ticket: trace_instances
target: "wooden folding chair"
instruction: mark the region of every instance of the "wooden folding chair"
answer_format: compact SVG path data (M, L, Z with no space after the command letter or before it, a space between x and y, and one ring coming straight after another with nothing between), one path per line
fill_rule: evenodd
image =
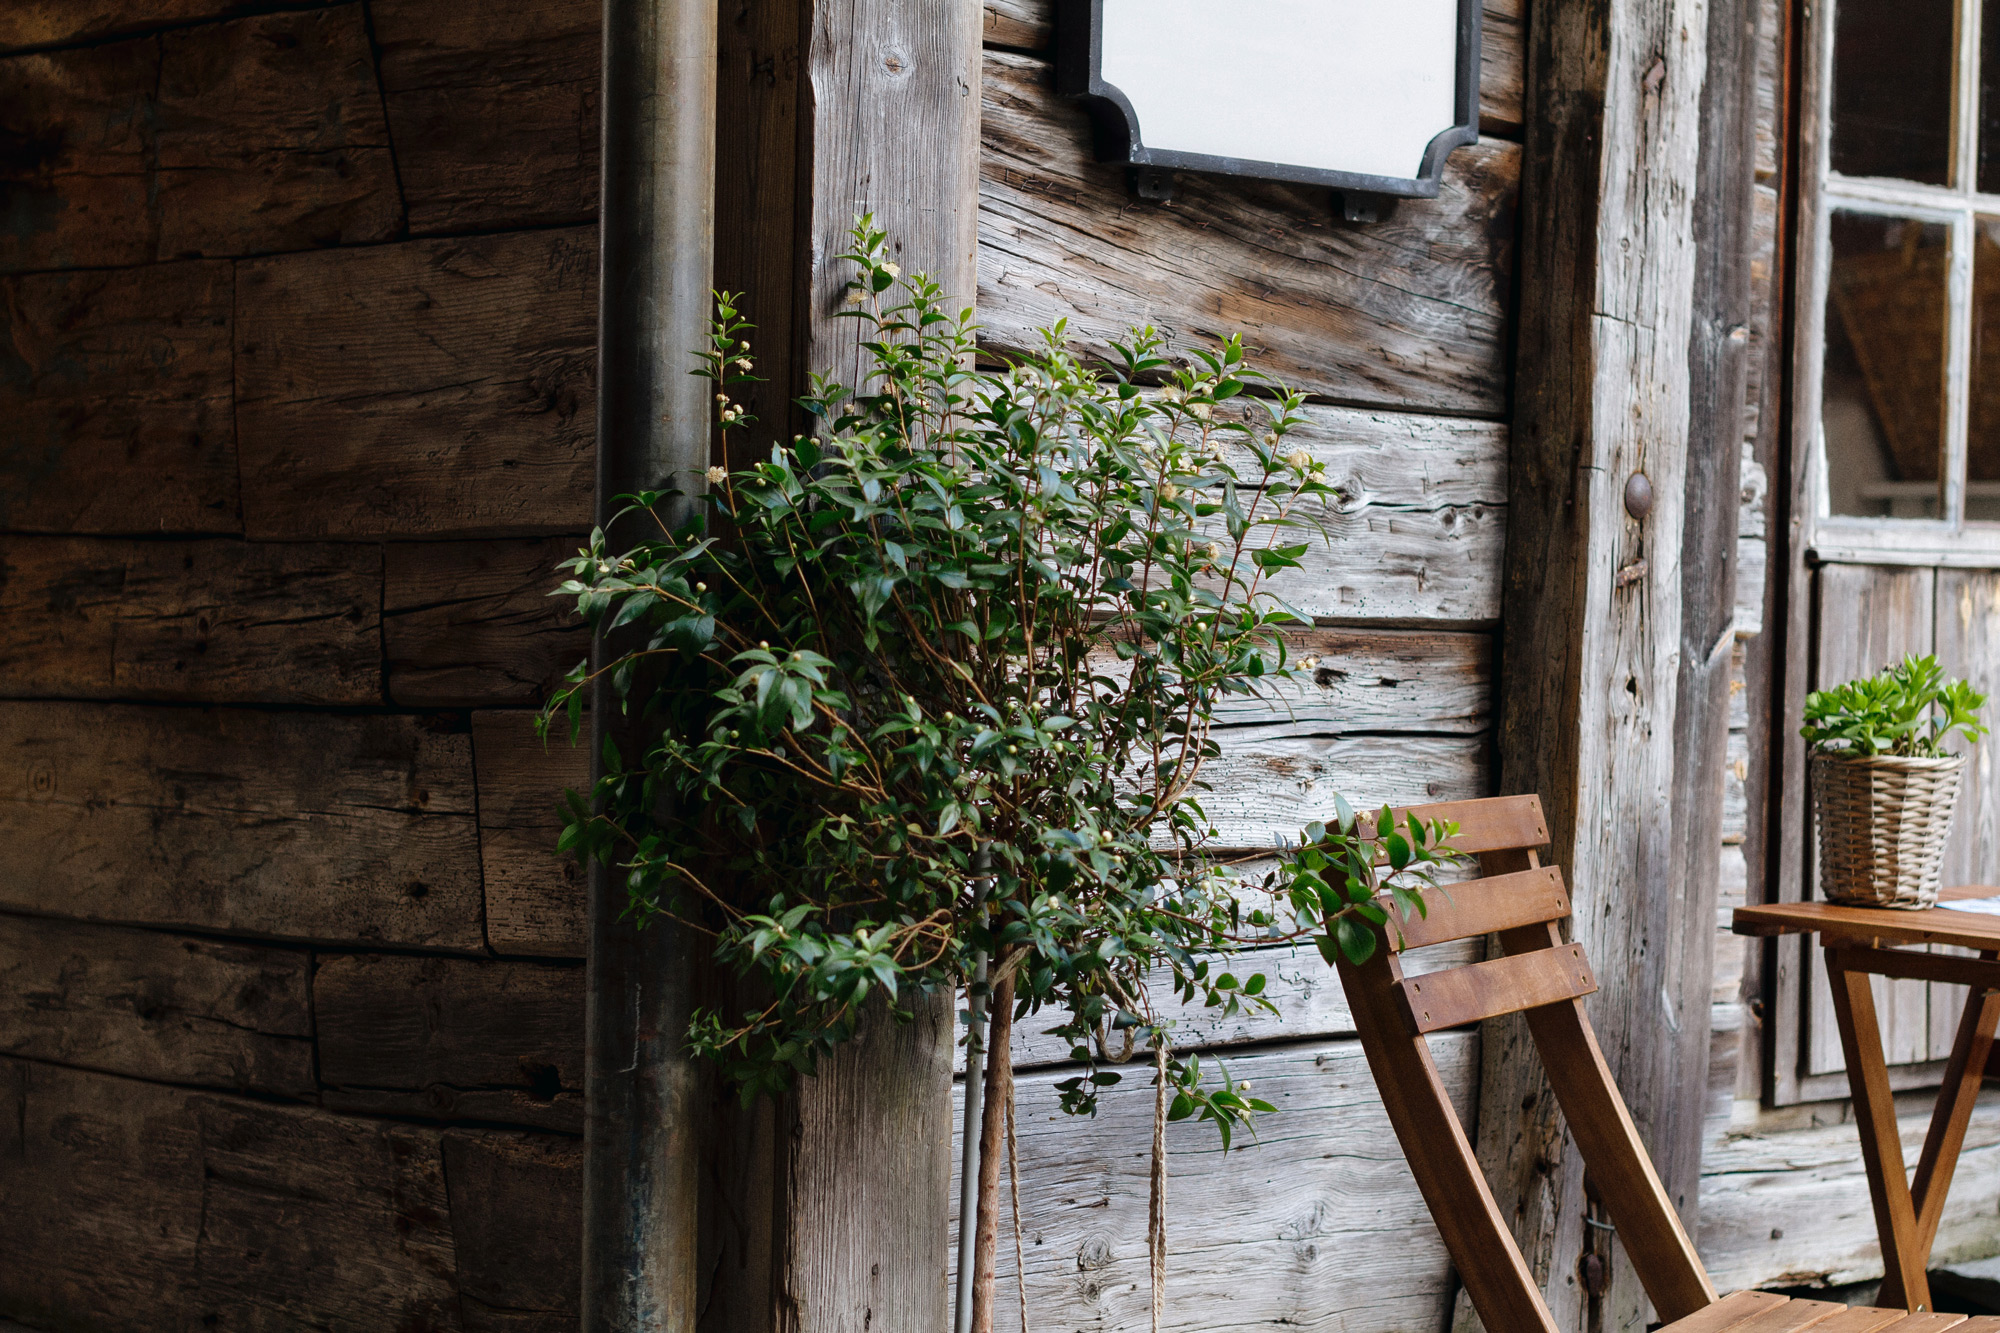
M1383 930L1382 945L1367 964L1338 966L1361 1041L1401 1145L1468 1295L1489 1333L1558 1333L1555 1324L1487 1183L1430 1054L1428 1034L1518 1012L1524 1014L1569 1127L1625 1248L1668 1333L1791 1333L1808 1328L1820 1333L1940 1333L2000 1333L2000 1320L1846 1307L1750 1290L1719 1299L1634 1127L1580 1001L1598 988L1581 945L1564 943L1557 925L1572 913L1560 870L1541 866L1536 850L1549 842L1539 798L1527 796L1414 807L1419 819L1453 820L1461 829L1450 845L1478 857L1483 877L1427 896L1428 914ZM1415 977L1403 975L1399 951L1497 934L1504 956Z

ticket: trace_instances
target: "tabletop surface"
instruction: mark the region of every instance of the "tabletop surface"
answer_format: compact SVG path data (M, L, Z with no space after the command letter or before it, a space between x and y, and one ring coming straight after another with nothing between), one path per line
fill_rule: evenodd
M1939 908L1916 910L1841 906L1822 902L1802 902L1736 908L1731 927L1737 935L1764 936L1816 932L1841 938L1874 940L1886 944L1942 944L1981 950L2000 949L2000 917ZM1963 886L1943 889L1941 900L2000 896L2000 886Z

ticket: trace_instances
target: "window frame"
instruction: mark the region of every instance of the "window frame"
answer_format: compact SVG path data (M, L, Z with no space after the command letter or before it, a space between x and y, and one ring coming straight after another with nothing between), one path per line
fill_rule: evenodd
M1977 218L2000 218L2000 194L1978 191L1981 0L1955 0L1952 184L1940 186L1878 177L1848 177L1832 171L1830 160L1833 70L1838 0L1806 4L1807 46L1799 123L1801 172L1798 247L1797 357L1794 364L1797 444L1807 464L1801 543L1810 560L1825 563L2000 568L2000 522L1966 522L1964 515L1972 363L1973 275ZM1944 452L1941 460L1940 517L1931 519L1833 515L1830 511L1822 406L1826 305L1831 273L1831 219L1842 208L1945 225L1949 232Z

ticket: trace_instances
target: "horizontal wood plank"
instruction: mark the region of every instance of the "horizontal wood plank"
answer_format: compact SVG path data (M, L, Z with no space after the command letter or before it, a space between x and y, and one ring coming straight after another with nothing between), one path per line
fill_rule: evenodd
M0 11L0 51L67 44L87 40L108 38L228 16L256 7L255 0L15 0ZM288 7L305 8L316 0L303 0ZM328 4L337 0L318 0Z
M1470 1025L1491 1018L1577 999L1596 991L1598 985L1580 946L1572 944L1505 956L1402 982L1402 995L1414 1030L1426 1033Z
M1220 1318L1232 1329L1276 1325L1325 1333L1341 1330L1442 1327L1454 1285L1441 1241L1404 1162L1356 1041L1281 1047L1226 1059L1229 1074L1280 1109L1226 1156L1212 1127L1189 1120L1169 1125L1168 1309L1183 1312L1174 1326L1194 1328ZM1135 1064L1089 1120L1061 1115L1053 1085L1066 1071L1026 1074L1017 1083L1027 1301L1031 1327L1052 1329L1144 1328L1150 1306L1146 1242L1152 1099L1147 1070ZM1478 1078L1477 1034L1451 1034L1432 1042L1440 1070L1461 1115L1467 1115ZM1004 1293L1014 1290L1015 1267L1004 1219L995 1286ZM1020 1321L1013 1299L997 1301L995 1329L1015 1333Z
M361 5L262 15L101 45L0 60L0 120L23 147L0 165L12 223L0 231L0 271L131 265L190 256L226 256L385 240L403 222L390 146Z
M232 268L224 261L190 261L123 270L14 276L0 279L0 311L6 312L7 334L0 341L0 418L9 422L10 440L0 472L0 530L148 534L235 532L240 526L231 390Z
M110 926L0 914L0 1054L172 1083L212 1086L306 1099L316 1095L306 952Z
M43 915L185 927L274 938L479 950L484 946L469 737L420 718L26 703L0 703L0 762L11 779L0 791L0 846L8 847L9 873L0 877L0 907Z
M1518 136L1522 127L1524 13L1520 0L1487 0L1483 7L1481 55L1482 59L1480 125L1485 134ZM987 45L1044 54L1053 47L1053 0L984 0L984 40Z
M449 1131L442 1138L445 1169L451 1195L458 1295L466 1333L560 1333L577 1328L581 1286L583 1149L580 1141L536 1135Z
M379 623L382 556L374 546L318 544L249 544L234 540L146 541L0 535L0 615L9 627L0 644L0 694L16 697L127 698L207 702L375 705L382 699Z
M458 1328L452 1199L437 1130L215 1097L190 1098L188 1113L199 1128L202 1180L191 1322L260 1333L309 1327Z
M1278 727L1232 729L1217 735L1223 754L1205 764L1201 778L1210 787L1199 796L1215 830L1214 848L1256 853L1297 838L1306 823L1335 817L1334 793L1341 793L1355 809L1473 799L1489 793L1488 744L1485 737L1421 736L1305 737Z
M1183 175L1170 206L1132 201L1122 167L1094 162L1087 115L1052 92L1047 63L1031 56L988 51L986 60L978 305L983 345L996 354L1033 348L1038 330L1066 318L1072 337L1096 352L1134 327L1151 323L1177 345L1203 344L1242 330L1260 366L1302 391L1347 403L1498 418L1507 410L1506 343L1519 149L1491 139L1452 155L1438 200L1404 202L1383 222L1356 226L1335 220L1324 190Z
M1731 1127L1705 1144L1700 1191L1698 1242L1702 1257L1718 1287L1823 1285L1842 1286L1879 1279L1883 1272L1873 1213L1854 1126L1846 1122L1843 1105L1797 1108L1798 1114L1765 1113L1769 1128L1750 1123ZM1933 1268L1992 1253L1992 1201L2000 1191L2000 1092L1988 1091L1973 1114L1932 1259ZM1898 1121L1905 1159L1917 1161L1928 1125L1931 1099L1927 1093L1901 1106Z
M416 242L364 250L302 254L243 263L238 269L236 387L245 530L257 537L485 536L558 534L588 528L593 494L596 327L596 232L583 228Z
M0 1056L0 1172L7 1200L0 1217L0 1310L43 1328L84 1327L130 1333L168 1333L191 1307L202 1218L203 1169L199 1127L188 1111L188 1091Z
M522 962L376 955L322 958L313 978L313 999L318 1031L320 1079L333 1090L354 1090L352 1098L330 1090L327 1104L380 1110L394 1105L433 1119L467 1118L475 1105L493 1119L581 1132L583 1057L583 970L577 967ZM401 1098L370 1097L371 1091L423 1094ZM467 1099L458 1090L506 1094Z
M1400 950L1474 938L1521 926L1561 920L1572 910L1559 868L1544 868L1462 882L1425 895L1425 912L1404 917L1397 915L1388 938Z
M1357 1028L1338 977L1311 944L1251 949L1215 963L1243 981L1260 974L1267 978L1264 994L1279 1010L1275 1015L1244 1008L1231 1015L1197 1002L1183 1002L1172 990L1171 976L1165 968L1149 971L1146 977L1154 1010L1171 1027L1177 1048L1217 1052L1225 1058L1234 1059L1228 1048L1260 1043L1293 1042L1354 1036ZM1022 1070L1072 1063L1071 1045L1048 1031L1064 1016L1051 1012L1018 1019L1012 1030L1011 1048L1015 1067ZM1467 941L1411 953L1403 959L1407 975L1421 975L1474 962L1485 955L1481 942ZM954 1069L963 1072L962 1035Z
M588 745L571 745L566 731L558 726L545 744L536 734L532 712L476 712L472 725L479 798L480 840L486 899L487 933L492 948L502 954L580 958L585 954L584 874L574 857L556 854L556 840L564 821L558 806L563 790L588 790L590 763Z
M398 704L416 706L486 706L543 703L572 667L589 656L589 632L575 614L573 598L550 596L562 577L556 562L575 554L587 538L560 537L543 540L484 542L392 543L385 548L383 580L383 637L389 697Z
M598 101L601 7L589 0L378 0L371 7L388 118L398 149L398 166L413 234L583 222L595 217L598 200Z

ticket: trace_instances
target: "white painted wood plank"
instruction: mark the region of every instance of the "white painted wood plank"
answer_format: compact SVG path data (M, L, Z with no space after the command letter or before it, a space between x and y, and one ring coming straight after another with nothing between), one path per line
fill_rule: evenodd
M1719 1290L1810 1283L1841 1285L1881 1278L1883 1271L1858 1140L1852 1124L1842 1123L1759 1134L1731 1134L1710 1142L1703 1160L1698 1245ZM1994 1215L2000 1192L2000 1093L1987 1092L1974 1113L1933 1256L1934 1265L2000 1252L2000 1219ZM1905 1099L1899 1122L1906 1161L1917 1160L1929 1115L1919 1099ZM1839 1113L1844 1108L1836 1104L1815 1111Z
M1211 788L1199 798L1218 834L1214 845L1220 849L1264 850L1296 837L1307 822L1332 818L1336 791L1357 808L1478 798L1491 794L1486 741L1483 736L1380 736L1346 737L1301 736L1283 727L1232 728L1216 735L1223 752L1204 766L1202 778Z
M1351 1333L1440 1328L1453 1286L1444 1249L1399 1150L1356 1041L1268 1049L1229 1060L1228 1071L1281 1109L1264 1121L1257 1139L1224 1156L1212 1127L1185 1122L1169 1126L1167 1329L1180 1333L1280 1325L1310 1333ZM1094 1120L1062 1116L1052 1086L1061 1071L1024 1075L1018 1085L1025 1265L1031 1327L1043 1330L1138 1331L1149 1325L1146 1243L1152 1100L1149 1077L1142 1066L1107 1096ZM1462 1116L1468 1113L1478 1066L1478 1036L1464 1032L1431 1038L1433 1052ZM996 1330L1019 1330L1012 1244L1003 1185Z
M1346 997L1334 971L1310 944L1249 951L1216 964L1246 982L1252 974L1263 973L1267 980L1266 996L1279 1008L1276 1015L1243 1011L1225 1018L1220 1010L1183 1002L1171 990L1169 972L1163 968L1148 973L1147 982L1157 1013L1173 1026L1175 1044L1185 1048L1208 1049L1255 1043L1352 1036L1356 1031ZM1016 1069L1045 1067L1070 1062L1069 1043L1048 1033L1066 1017L1060 1010L1048 1010L1016 1021L1010 1046ZM1405 973L1414 976L1478 961L1485 956L1484 941L1469 939L1405 954ZM955 1070L963 1074L963 1044L958 1047Z

